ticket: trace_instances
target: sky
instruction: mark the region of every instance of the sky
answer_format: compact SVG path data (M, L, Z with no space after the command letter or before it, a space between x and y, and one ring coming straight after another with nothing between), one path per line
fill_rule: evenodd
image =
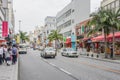
M65 6L71 2L71 0L13 0L13 6L15 17L15 32L17 33L19 29L19 20L21 20L21 30L25 32L27 32L31 31L37 26L43 26L44 24L44 20L46 16L56 16L57 12L58 12L64 8ZM100 5L100 1L102 0L91 0L91 12L95 11Z

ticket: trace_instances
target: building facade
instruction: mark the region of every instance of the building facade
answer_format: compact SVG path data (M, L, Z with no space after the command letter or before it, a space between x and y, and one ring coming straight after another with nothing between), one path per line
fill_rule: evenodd
M82 21L88 19L89 18L90 10L90 0L72 0L66 7L59 12L57 13L56 17L56 21L57 29L60 30L60 34L61 32L64 36L68 37L71 36L71 33L75 33L75 26Z
M13 8L13 0L8 0L8 17L9 27L9 31L10 33L14 33L15 21Z
M0 0L0 38L2 38L2 22L5 20L6 16L5 18L6 14L4 7L7 7L7 0Z
M113 9L118 10L120 7L120 0L103 0L101 3L101 7L104 7L106 9Z
M14 28L15 22L13 10L13 0L0 0L0 39L2 36L2 23L3 21L7 21L8 23L8 28L9 30L8 29L9 33L10 34L14 33Z
M51 16L47 16L45 19L45 26L46 30L45 28L46 37L48 37L48 36L51 32L52 30L56 30L56 18Z

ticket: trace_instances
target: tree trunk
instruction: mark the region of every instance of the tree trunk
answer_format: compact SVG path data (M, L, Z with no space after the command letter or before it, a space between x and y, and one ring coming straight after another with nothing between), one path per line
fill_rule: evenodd
M58 49L58 45L56 44L60 41L59 40L55 40L55 45L56 53L57 55Z
M107 36L104 30L104 37L105 49L104 47L105 51L105 58L107 58L108 57L106 49L107 47L107 42L106 38Z
M112 46L113 50L112 48L113 51L111 53L111 58L114 58L115 52L115 37L114 32L115 34L114 29L113 27L113 48Z

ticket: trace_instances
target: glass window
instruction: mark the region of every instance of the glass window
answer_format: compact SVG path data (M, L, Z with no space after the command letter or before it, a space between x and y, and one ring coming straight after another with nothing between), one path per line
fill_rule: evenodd
M117 0L115 1L116 7L119 7L119 0Z
M115 8L115 3L113 2L112 1L111 6L112 9Z

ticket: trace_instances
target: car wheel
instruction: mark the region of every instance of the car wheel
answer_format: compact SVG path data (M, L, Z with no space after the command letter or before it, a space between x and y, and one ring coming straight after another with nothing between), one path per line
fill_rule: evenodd
M69 54L67 53L68 58L69 56Z
M61 54L63 56L64 56L62 52Z
M42 57L43 57L41 53L40 55Z
M55 56L52 57L55 58Z

